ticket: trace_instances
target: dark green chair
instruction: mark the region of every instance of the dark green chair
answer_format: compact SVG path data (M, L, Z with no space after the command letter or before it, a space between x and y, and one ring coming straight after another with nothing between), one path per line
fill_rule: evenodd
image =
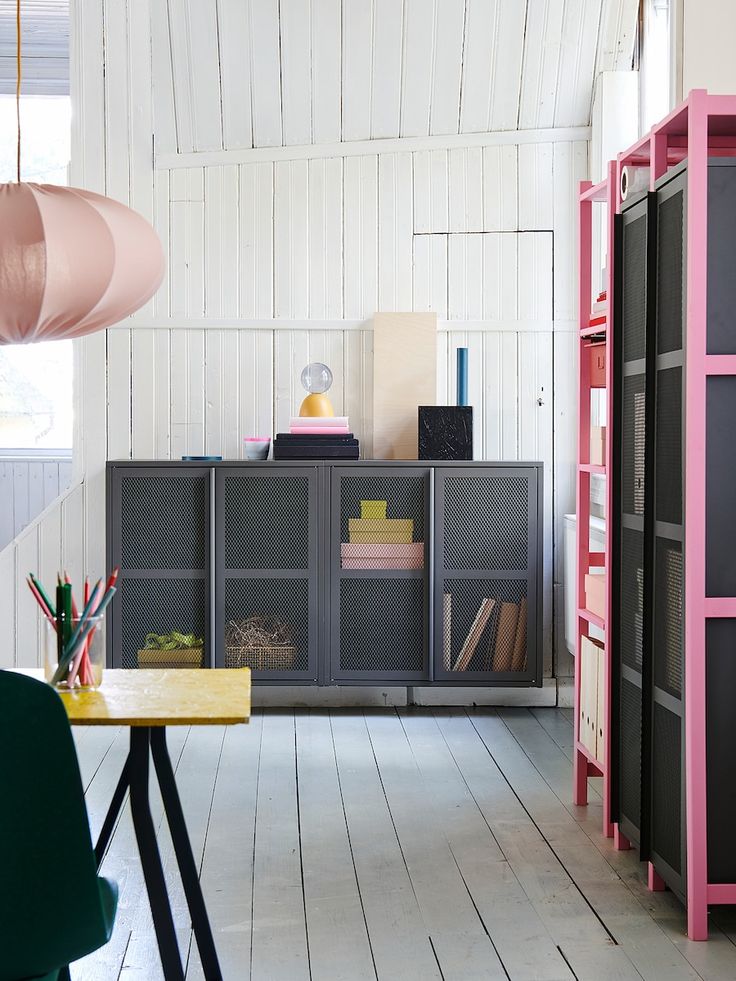
M32 978L53 981L69 978L68 964L103 946L111 937L117 903L117 885L98 876L76 752L66 712L59 696L49 685L22 675L0 670L0 981L25 981Z

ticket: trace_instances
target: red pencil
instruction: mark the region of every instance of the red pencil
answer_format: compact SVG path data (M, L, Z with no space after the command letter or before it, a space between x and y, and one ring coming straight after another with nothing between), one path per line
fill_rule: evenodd
M52 615L46 603L32 580L29 576L26 581L32 593L36 599L42 611L49 622L51 623L55 630L57 630L57 625L56 620Z

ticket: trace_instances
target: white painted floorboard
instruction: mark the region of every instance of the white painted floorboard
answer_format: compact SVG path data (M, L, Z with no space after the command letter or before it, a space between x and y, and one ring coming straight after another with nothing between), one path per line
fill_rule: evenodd
M588 808L576 808L571 801L572 716L561 709L401 709L256 712L249 727L170 730L169 745L226 981L459 981L505 979L512 981L590 981L725 981L736 978L736 908L713 912L709 943L688 942L684 909L670 892L650 894L634 852L618 852L600 834L600 797L593 783ZM111 944L72 967L73 981L159 981L162 977L131 821L126 808L118 824L101 872L118 882L121 902ZM125 729L75 730L93 835L98 831L128 748ZM188 979L204 979L190 927L159 796L152 791L152 806Z

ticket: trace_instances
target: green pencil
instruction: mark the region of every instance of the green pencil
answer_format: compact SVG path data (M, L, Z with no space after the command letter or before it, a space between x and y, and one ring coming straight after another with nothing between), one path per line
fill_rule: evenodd
M46 604L52 617L56 617L56 611L54 605L50 601L39 580L31 573L29 573L29 577L37 589L43 600Z

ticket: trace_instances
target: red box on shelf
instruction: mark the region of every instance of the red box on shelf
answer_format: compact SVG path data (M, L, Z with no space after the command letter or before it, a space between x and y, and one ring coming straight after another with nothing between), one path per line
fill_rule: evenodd
M593 388L606 388L606 347L604 343L589 346L590 360L590 386Z

